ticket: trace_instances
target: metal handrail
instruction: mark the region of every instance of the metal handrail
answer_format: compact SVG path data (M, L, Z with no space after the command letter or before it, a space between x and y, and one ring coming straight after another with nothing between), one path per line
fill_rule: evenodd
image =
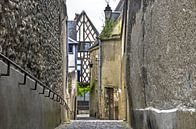
M53 98L52 98L53 100L58 102L62 105L65 106L68 111L70 111L70 110L67 104L63 98L57 93L54 90L47 86L37 78L36 77L32 75L24 69L22 68L14 62L4 55L0 53L0 58L2 58L5 63L5 60L8 66L7 67L7 73L5 74L0 74L0 76L9 76L10 74L10 64L14 66L14 67L18 69L23 73L24 73L24 81L23 83L19 83L19 85L25 85L26 83L26 78L27 76L34 80L35 82L35 88L31 90L36 90L37 88L37 84L40 84L41 87L42 85L43 89L43 93L40 94L44 94L45 89L48 89L49 91L49 95L51 91L53 94ZM54 96L56 95L57 96L56 100L54 100ZM51 96L47 96L45 97L49 97Z

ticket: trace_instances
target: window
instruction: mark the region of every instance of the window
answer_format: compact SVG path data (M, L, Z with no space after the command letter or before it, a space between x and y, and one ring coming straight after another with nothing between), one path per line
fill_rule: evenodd
M69 44L69 53L73 54L73 45L71 44Z
M80 45L80 49L78 50L83 51L88 51L88 50L91 46L90 42L84 42L86 43L81 43Z

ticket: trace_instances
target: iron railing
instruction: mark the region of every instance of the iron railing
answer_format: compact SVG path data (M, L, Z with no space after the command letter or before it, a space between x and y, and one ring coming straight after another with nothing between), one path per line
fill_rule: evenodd
M47 86L37 78L36 77L32 75L24 69L22 68L14 62L8 58L4 55L0 53L0 59L7 64L7 69L6 73L4 73L2 74L1 72L0 76L9 76L10 74L10 67L11 65L15 67L16 69L20 70L20 72L24 74L23 82L21 83L20 81L19 85L25 85L26 83L26 78L29 77L35 81L35 83L34 88L31 88L31 90L37 90L37 86L38 84L43 87L43 91L40 93L38 94L43 94L44 96L45 91L48 90L49 92L47 96L45 94L45 97L48 97L53 100L60 103L62 105L69 111L71 112L71 111L68 106L64 99L57 93L54 90Z

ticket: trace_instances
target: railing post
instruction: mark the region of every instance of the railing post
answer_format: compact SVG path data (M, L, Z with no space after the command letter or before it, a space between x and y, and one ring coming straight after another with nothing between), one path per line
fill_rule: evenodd
M7 63L7 70L6 74L0 74L0 76L9 76L10 74L10 64L8 60Z
M37 83L39 82L35 81L35 87L30 89L32 90L36 90L37 88Z
M43 91L40 93L38 94L44 94L45 90L45 86L43 86Z
M69 111L67 112L71 112L67 104L63 98L49 87L45 85L39 80L35 77L29 73L24 69L22 68L11 60L4 55L0 53L0 58L2 58L2 61L6 63L7 65L7 69L6 73L0 74L0 76L9 76L10 74L10 65L12 65L17 69L18 69L24 74L23 78L23 82L22 83L20 82L17 84L22 85L26 85L27 76L35 81L35 83L34 88L29 88L32 90L37 90L38 83L43 87L43 91L40 93L38 94L43 94L45 93L45 89L48 89L49 91L48 95L46 95L46 97L50 97L53 101L57 101L58 102L67 110ZM55 98L56 95L56 100Z
M23 82L21 83L17 83L20 85L25 85L26 83L26 79L27 75L28 74L24 73Z

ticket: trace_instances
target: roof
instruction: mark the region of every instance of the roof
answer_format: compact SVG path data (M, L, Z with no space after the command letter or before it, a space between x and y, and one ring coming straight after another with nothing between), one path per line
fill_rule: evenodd
M88 50L91 51L99 45L99 41L97 39L94 43Z
M112 12L112 14L111 19L115 21L117 20L121 13L120 11L116 11Z
M68 21L68 25L67 23L68 27L68 37L69 37L74 40L78 39L77 38L76 25L76 21Z
M120 0L118 4L115 9L115 11L122 11L123 9L124 4L125 0Z
M78 42L73 39L69 37L68 38L68 44L78 44Z

